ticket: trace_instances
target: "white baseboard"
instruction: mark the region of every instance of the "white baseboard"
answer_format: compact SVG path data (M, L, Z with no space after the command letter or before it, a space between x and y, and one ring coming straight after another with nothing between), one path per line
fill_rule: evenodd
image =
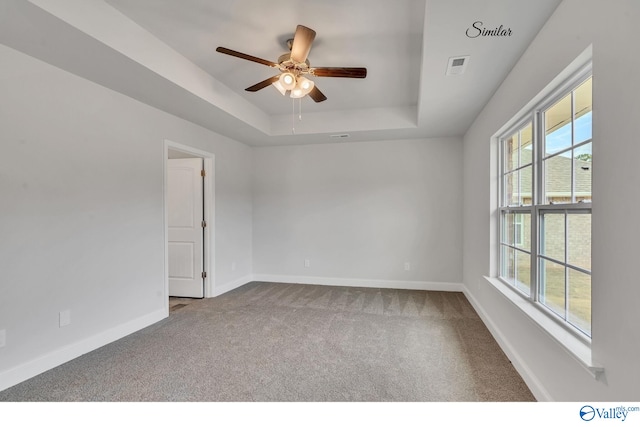
M38 358L27 362L0 373L0 391L6 389L74 359L80 356L119 339L153 324L167 317L167 312L164 308L159 310L97 334L78 342L53 351Z
M397 281L368 279L334 278L320 277L298 276L275 275L263 274L253 274L253 281L284 283L291 283L315 285L379 288L392 289L421 290L436 291L462 292L464 288L463 284L459 283L441 282L411 281Z
M537 401L542 402L550 402L554 401L552 397L538 379L529 368L501 331L497 325L468 290L465 286L463 291L467 299L471 304L485 325L506 355L511 361L515 369L521 376L533 394Z
M226 283L222 285L215 285L214 288L212 297L216 297L235 289L248 283L254 280L252 275L248 275L241 278Z

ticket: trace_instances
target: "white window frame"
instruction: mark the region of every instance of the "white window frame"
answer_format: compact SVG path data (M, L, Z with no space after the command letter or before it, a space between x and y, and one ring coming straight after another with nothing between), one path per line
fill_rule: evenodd
M542 114L565 96L573 91L592 75L592 66L589 62L524 113L512 120L514 124L498 135L498 228L498 257L498 280L512 290L538 313L542 314L569 334L590 347L591 339L589 335L572 324L539 301L539 271L541 260L547 258L539 253L539 245L541 241L541 219L544 214L552 212L565 213L565 223L570 213L591 213L591 203L575 203L575 175L572 161L572 203L547 204L544 191L544 172L545 160L565 152L564 149L550 155L544 155L544 134ZM505 185L506 174L516 170L504 171L504 141L532 122L532 205L508 206ZM502 278L504 269L509 267L503 261L503 247L512 248L516 255L520 249L523 253L530 253L530 288L528 294L519 289L517 285ZM502 240L504 213L521 213L531 215L531 228L530 251L517 247L520 243L515 235L513 245L505 245ZM565 259L559 264L565 267L565 275L568 267L587 274L591 272L569 264L566 258L568 241L565 234ZM591 143L592 138L570 146L568 150ZM568 312L568 298L565 297L565 316ZM572 110L572 126L575 121Z

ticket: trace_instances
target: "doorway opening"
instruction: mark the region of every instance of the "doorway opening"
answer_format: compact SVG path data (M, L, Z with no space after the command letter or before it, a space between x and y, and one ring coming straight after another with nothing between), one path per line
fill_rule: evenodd
M213 228L214 155L185 145L165 140L164 149L165 266L165 297L167 314L183 308L195 299L210 297L213 293Z

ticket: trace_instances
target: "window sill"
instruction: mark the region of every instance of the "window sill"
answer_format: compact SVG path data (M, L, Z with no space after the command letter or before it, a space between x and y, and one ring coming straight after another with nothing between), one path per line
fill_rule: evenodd
M590 344L586 343L568 331L551 319L544 313L510 287L498 279L485 276L485 279L499 291L504 297L515 305L520 309L539 327L559 344L588 372L597 380L604 372L604 367L598 364L593 362Z

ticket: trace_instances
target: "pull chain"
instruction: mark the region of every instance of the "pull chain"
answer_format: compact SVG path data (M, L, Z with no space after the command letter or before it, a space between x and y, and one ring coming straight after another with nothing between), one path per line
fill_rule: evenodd
M292 98L292 134L295 134L295 98ZM298 120L301 121L302 119L302 98L298 98L299 102Z
M292 99L292 134L295 134L295 99Z

